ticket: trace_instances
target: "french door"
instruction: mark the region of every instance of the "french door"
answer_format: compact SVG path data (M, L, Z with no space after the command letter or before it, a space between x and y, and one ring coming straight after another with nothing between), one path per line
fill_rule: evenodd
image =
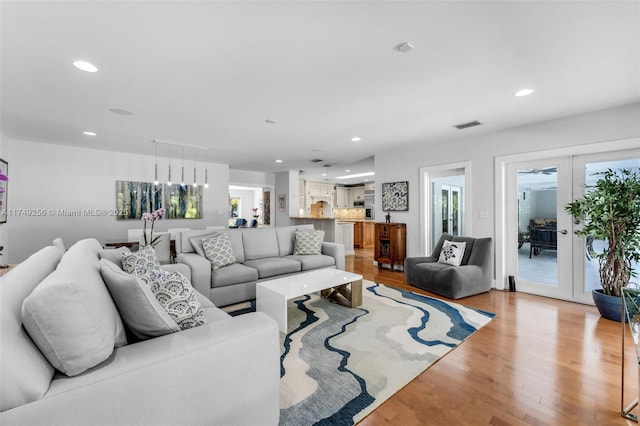
M508 166L507 189L511 207L507 211L511 232L509 239L509 270L514 272L518 290L530 293L562 299L571 299L573 295L572 286L572 258L571 219L564 211L564 206L571 201L571 180L570 159L566 157L513 163Z
M599 179L599 173L610 168L615 170L622 168L638 170L640 166L640 149L584 155L560 157L510 163L507 167L507 196L509 201L507 205L507 263L509 274L515 276L518 290L539 295L591 304L591 289L600 288L597 259L590 255L591 249L600 250L607 242L574 235L581 225L575 224L564 209L569 202L584 195ZM632 265L636 271L639 265Z

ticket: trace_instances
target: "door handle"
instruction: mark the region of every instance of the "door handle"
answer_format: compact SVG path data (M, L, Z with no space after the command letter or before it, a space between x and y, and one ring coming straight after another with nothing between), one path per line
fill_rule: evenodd
M565 228L564 230L555 231L558 232L564 235L568 234L568 232Z

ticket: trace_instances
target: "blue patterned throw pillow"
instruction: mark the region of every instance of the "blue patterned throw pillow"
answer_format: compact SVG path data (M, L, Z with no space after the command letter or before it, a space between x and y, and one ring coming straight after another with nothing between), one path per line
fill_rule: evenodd
M197 300L193 287L187 278L179 272L175 272L159 271L141 275L140 278L148 285L156 299L167 313L178 325L183 330L199 326L206 322L201 304Z
M152 246L142 246L137 252L122 253L122 269L126 272L133 275L140 276L152 272L162 272L160 263Z
M466 246L466 242L458 242L450 241L446 240L443 245L438 261L439 263L443 263L448 264L455 266L460 266L464 253Z

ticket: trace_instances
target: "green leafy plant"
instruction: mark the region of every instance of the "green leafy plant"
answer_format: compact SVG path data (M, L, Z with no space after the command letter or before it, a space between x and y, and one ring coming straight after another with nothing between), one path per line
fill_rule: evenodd
M591 249L590 254L599 260L599 272L601 285L605 294L620 297L622 287L627 287L632 276L636 278L636 273L631 266L632 262L640 262L640 176L638 172L624 169L616 170L609 169L598 174L603 176L584 196L565 206L565 211L573 217L576 224L583 223L583 228L576 234L608 241L601 253Z

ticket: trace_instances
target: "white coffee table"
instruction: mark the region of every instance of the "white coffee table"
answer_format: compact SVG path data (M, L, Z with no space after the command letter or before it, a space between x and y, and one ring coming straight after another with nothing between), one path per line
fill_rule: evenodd
M335 269L321 269L256 283L256 310L265 313L277 321L281 332L287 333L287 302L292 299L312 293L320 291L322 295L351 307L361 306L362 302L362 275ZM350 288L346 287L350 284Z

